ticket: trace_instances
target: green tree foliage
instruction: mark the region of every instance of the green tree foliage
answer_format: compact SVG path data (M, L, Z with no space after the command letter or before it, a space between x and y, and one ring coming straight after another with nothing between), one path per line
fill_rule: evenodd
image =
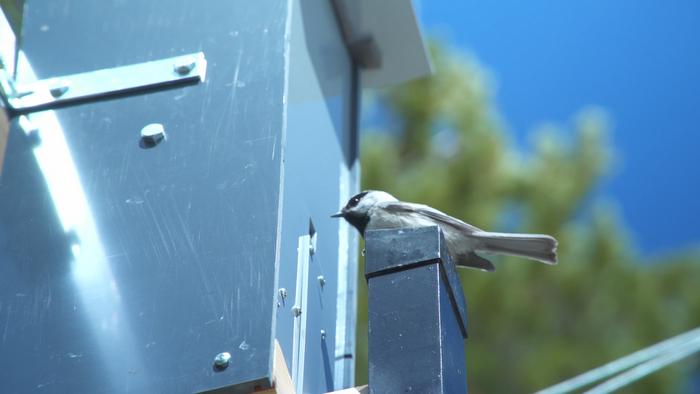
M498 270L492 274L463 269L460 273L469 307L470 337L466 344L469 387L472 393L512 393L533 392L700 324L700 265L697 253L685 252L654 262L644 261L634 252L611 205L592 200L591 193L612 165L613 155L606 137L609 125L602 110L582 110L568 130L549 124L536 131L528 154L523 154L513 147L493 106L485 73L473 60L433 47L435 75L381 93L378 101L391 116L389 131L365 134L362 146L363 188L385 190L404 200L426 203L484 229L548 233L559 239L559 266L548 266L515 258L493 258ZM681 387L686 363L655 374L626 389L636 393L673 392ZM361 288L358 345L358 383L366 382L366 305L364 279L360 278Z
M24 5L25 0L0 0L0 9L8 20L16 37L20 37L21 28L22 22L22 13ZM1 64L0 68L2 68Z

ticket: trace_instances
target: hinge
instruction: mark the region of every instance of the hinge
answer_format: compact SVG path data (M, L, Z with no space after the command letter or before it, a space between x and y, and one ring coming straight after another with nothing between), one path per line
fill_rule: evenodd
M0 93L11 113L20 114L55 108L74 103L104 99L108 97L203 82L205 78L207 64L203 52L135 64L52 78L25 84L16 83L6 68L0 68ZM21 73L21 62L19 62L17 74Z

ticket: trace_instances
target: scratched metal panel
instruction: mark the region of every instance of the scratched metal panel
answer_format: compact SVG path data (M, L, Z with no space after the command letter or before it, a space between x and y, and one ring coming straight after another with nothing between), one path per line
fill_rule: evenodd
M303 360L305 371L301 393L319 393L353 385L348 372L352 371L354 344L357 235L345 222L330 217L357 190L356 148L353 120L355 83L351 63L341 37L330 2L323 0L306 0L293 3L292 16L288 120L284 170L284 193L279 287L287 289L288 298L279 307L277 313L277 334L291 372L294 366L293 353L294 320L306 318L306 335L301 346L305 348ZM307 308L296 319L291 312L296 291L297 238L309 233L310 219L315 227L317 242L316 251L309 260ZM321 275L326 284L318 282Z
M28 120L38 131L20 127L18 118L13 119L0 180L0 392L193 392L251 380L264 384L270 375L276 251L283 121L287 0L193 2L186 0L155 2L135 0L53 0L49 2L28 2L23 23L22 47L31 66L18 70L19 80L49 77L151 60L203 50L209 63L206 83L150 94L31 114ZM151 122L163 123L168 139L150 150L139 147L140 128ZM225 350L232 354L231 366L217 373L211 366L216 354Z

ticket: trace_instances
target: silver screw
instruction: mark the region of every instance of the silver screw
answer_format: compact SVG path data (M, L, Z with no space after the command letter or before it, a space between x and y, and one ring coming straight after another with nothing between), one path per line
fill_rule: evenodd
M178 74L183 76L188 74L195 68L196 64L196 59L192 58L193 57L190 57L179 60L173 66L174 71Z
M326 334L325 330L321 330L320 332L321 334L321 339L324 340L326 339Z
M221 352L215 356L214 362L214 366L219 369L223 369L227 368L230 362L231 356L232 355L228 352Z
M313 256L316 252L317 248L317 234L315 233L310 237L309 244L309 254Z
M301 307L295 306L291 309L291 311L294 317L299 317L302 313Z
M319 275L317 278L318 282L321 287L324 287L326 283L326 281L323 275Z
M287 292L286 288L280 288L278 291L279 296L284 300L287 296Z
M159 123L152 123L143 127L141 131L141 135L140 146L143 148L151 148L155 146L167 138L165 132L163 125Z

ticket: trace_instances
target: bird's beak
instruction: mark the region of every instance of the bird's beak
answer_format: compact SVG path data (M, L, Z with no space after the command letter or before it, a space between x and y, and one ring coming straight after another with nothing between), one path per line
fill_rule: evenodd
M331 215L332 218L336 218L343 217L344 215L343 211L342 210L340 211L335 214Z

